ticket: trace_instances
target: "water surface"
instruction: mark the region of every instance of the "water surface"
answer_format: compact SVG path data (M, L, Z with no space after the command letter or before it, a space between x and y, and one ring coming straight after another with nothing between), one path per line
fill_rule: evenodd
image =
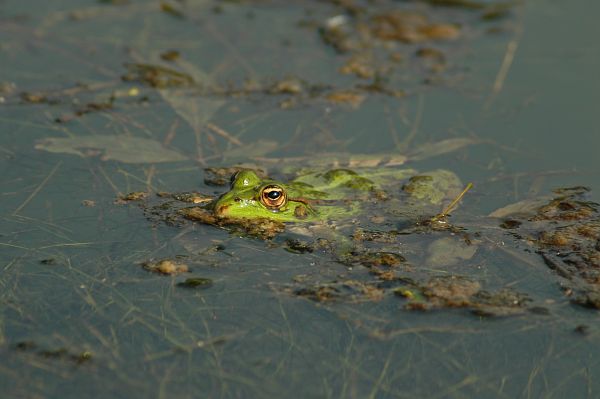
M506 238L510 253L488 245L473 262L434 273L470 275L492 289L510 287L531 297L531 305L546 310L505 317L479 317L464 309L443 309L424 312L405 310L405 301L390 293L376 301L345 300L320 303L289 294L285 289L299 274L328 278L349 271L332 257L317 253L295 254L285 250L284 240L269 243L205 225L172 226L145 218L138 206L114 204L119 195L134 191L223 191L203 183L203 167L243 162L256 155L271 157L319 157L322 152L398 153L449 138L467 137L479 143L411 165L421 170L448 168L475 185L453 218L471 221L507 204L565 186L588 186L597 201L600 135L597 119L600 89L597 15L599 3L530 1L510 7L503 17L484 22L481 9L430 6L425 2L391 1L369 6L372 13L384 13L393 8L416 10L436 22L460 24L460 36L454 40L376 46L370 50L378 65L388 65L391 56L404 57L385 76L383 89L366 90L377 79L339 73L352 54L339 54L318 32L333 17L351 18L351 10L328 2L251 2L199 1L175 2L7 1L0 4L0 165L0 248L0 386L8 397L276 397L291 393L299 397L495 397L598 397L598 324L596 311L572 304L561 292L557 277L539 257ZM114 147L87 149L79 155L44 151L50 138L103 137L142 138L115 154ZM178 257L189 263L193 276L213 279L208 289L186 289L176 285L188 276L161 276L142 269L144 260ZM141 65L161 66L182 72L165 82L139 71ZM441 68L415 56L421 48L435 48L445 56ZM356 95L350 103L332 102L328 95L344 90ZM158 145L172 162L158 162L151 149ZM169 49L180 52L175 61L164 60ZM351 272L368 279L368 271L359 269ZM227 134L207 128L209 122Z

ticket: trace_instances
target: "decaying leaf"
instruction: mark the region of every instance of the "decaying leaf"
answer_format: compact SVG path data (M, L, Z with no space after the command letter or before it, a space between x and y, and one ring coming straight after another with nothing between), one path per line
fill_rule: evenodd
M187 157L177 151L166 148L159 142L153 139L120 135L95 135L91 136L79 136L63 138L46 138L36 143L35 148L41 150L56 153L65 153L78 155L82 157L99 157L103 160L114 160L127 163L150 163L175 162L187 160Z
M122 77L126 80L140 81L156 89L166 102L173 108L175 112L197 132L209 121L216 111L222 107L225 102L223 99L202 97L200 89L210 89L215 87L214 79L208 74L193 64L179 57L166 61L161 54L144 57L137 57L135 63L127 64L128 74Z
M445 237L437 240L430 244L427 251L428 255L426 263L429 267L438 268L450 266L471 259L475 254L477 250L477 245L468 244L455 238Z
M173 108L177 114L181 117L196 131L203 127L211 118L223 105L226 102L222 99L201 97L196 93L192 93L185 90L171 89L166 88L158 90L161 95ZM194 83L202 87L209 88L213 87L215 83L211 76L193 64L182 59L177 59L176 64L183 72L192 78Z
M162 96L171 106L178 115L190 125L190 127L196 131L202 128L223 105L225 101L220 99L216 99L201 97L196 93L185 90L177 89L162 89L158 91Z
M503 218L512 215L532 215L536 213L539 208L547 203L551 198L550 196L538 197L540 198L527 199L505 206L494 211L489 214L490 217Z

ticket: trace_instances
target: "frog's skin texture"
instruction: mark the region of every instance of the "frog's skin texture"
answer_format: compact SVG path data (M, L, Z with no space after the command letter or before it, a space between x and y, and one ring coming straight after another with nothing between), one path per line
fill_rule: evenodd
M364 203L386 201L397 192L406 197L404 204L413 208L423 205L440 205L443 200L460 191L461 183L454 173L442 169L419 175L415 170L409 169L400 170L389 168L355 171L344 169L335 169L322 172L305 171L299 173L295 180L285 183L269 179L261 179L253 170L242 170L233 176L230 190L208 205L216 217L232 219L261 219L265 218L281 222L311 222L347 219L360 213ZM389 202L390 206L401 206L397 200Z

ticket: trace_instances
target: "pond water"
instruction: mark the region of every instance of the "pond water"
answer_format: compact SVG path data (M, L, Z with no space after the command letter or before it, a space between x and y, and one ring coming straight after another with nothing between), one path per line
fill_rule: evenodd
M568 286L531 246L491 224L487 214L517 201L549 195L557 187L587 186L589 201L600 201L600 125L597 119L600 103L598 2L533 0L516 3L493 1L130 1L63 0L50 2L6 0L0 3L0 206L0 388L6 397L159 397L321 397L366 398L425 397L434 398L599 397L600 327L597 310L573 303ZM448 303L419 310L395 290L360 291L332 298L299 294L307 283L373 287L373 268L346 264L330 252L294 250L285 235L269 241L203 223L168 223L138 206L140 202L116 200L129 192L198 192L214 195L227 189L204 183L204 168L251 162L275 175L300 158L305 165L337 155L419 154L427 155L406 165L419 170L448 169L474 185L450 218L480 243L476 254L463 262L431 264L424 261L422 244L440 236L438 231L405 235L392 250L407 256L409 265L397 272L413 278L460 276L479 283L487 292L511 292L527 306L511 311ZM187 264L190 272L163 276L142 266L162 258ZM211 280L194 288L180 284L193 277ZM435 143L448 143L441 152Z

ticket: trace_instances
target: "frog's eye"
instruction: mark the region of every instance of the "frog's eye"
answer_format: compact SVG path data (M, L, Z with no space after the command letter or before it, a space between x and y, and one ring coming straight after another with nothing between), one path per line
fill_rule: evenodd
M287 196L283 188L275 185L271 185L264 187L260 193L260 202L268 208L279 208L283 206L287 201Z

